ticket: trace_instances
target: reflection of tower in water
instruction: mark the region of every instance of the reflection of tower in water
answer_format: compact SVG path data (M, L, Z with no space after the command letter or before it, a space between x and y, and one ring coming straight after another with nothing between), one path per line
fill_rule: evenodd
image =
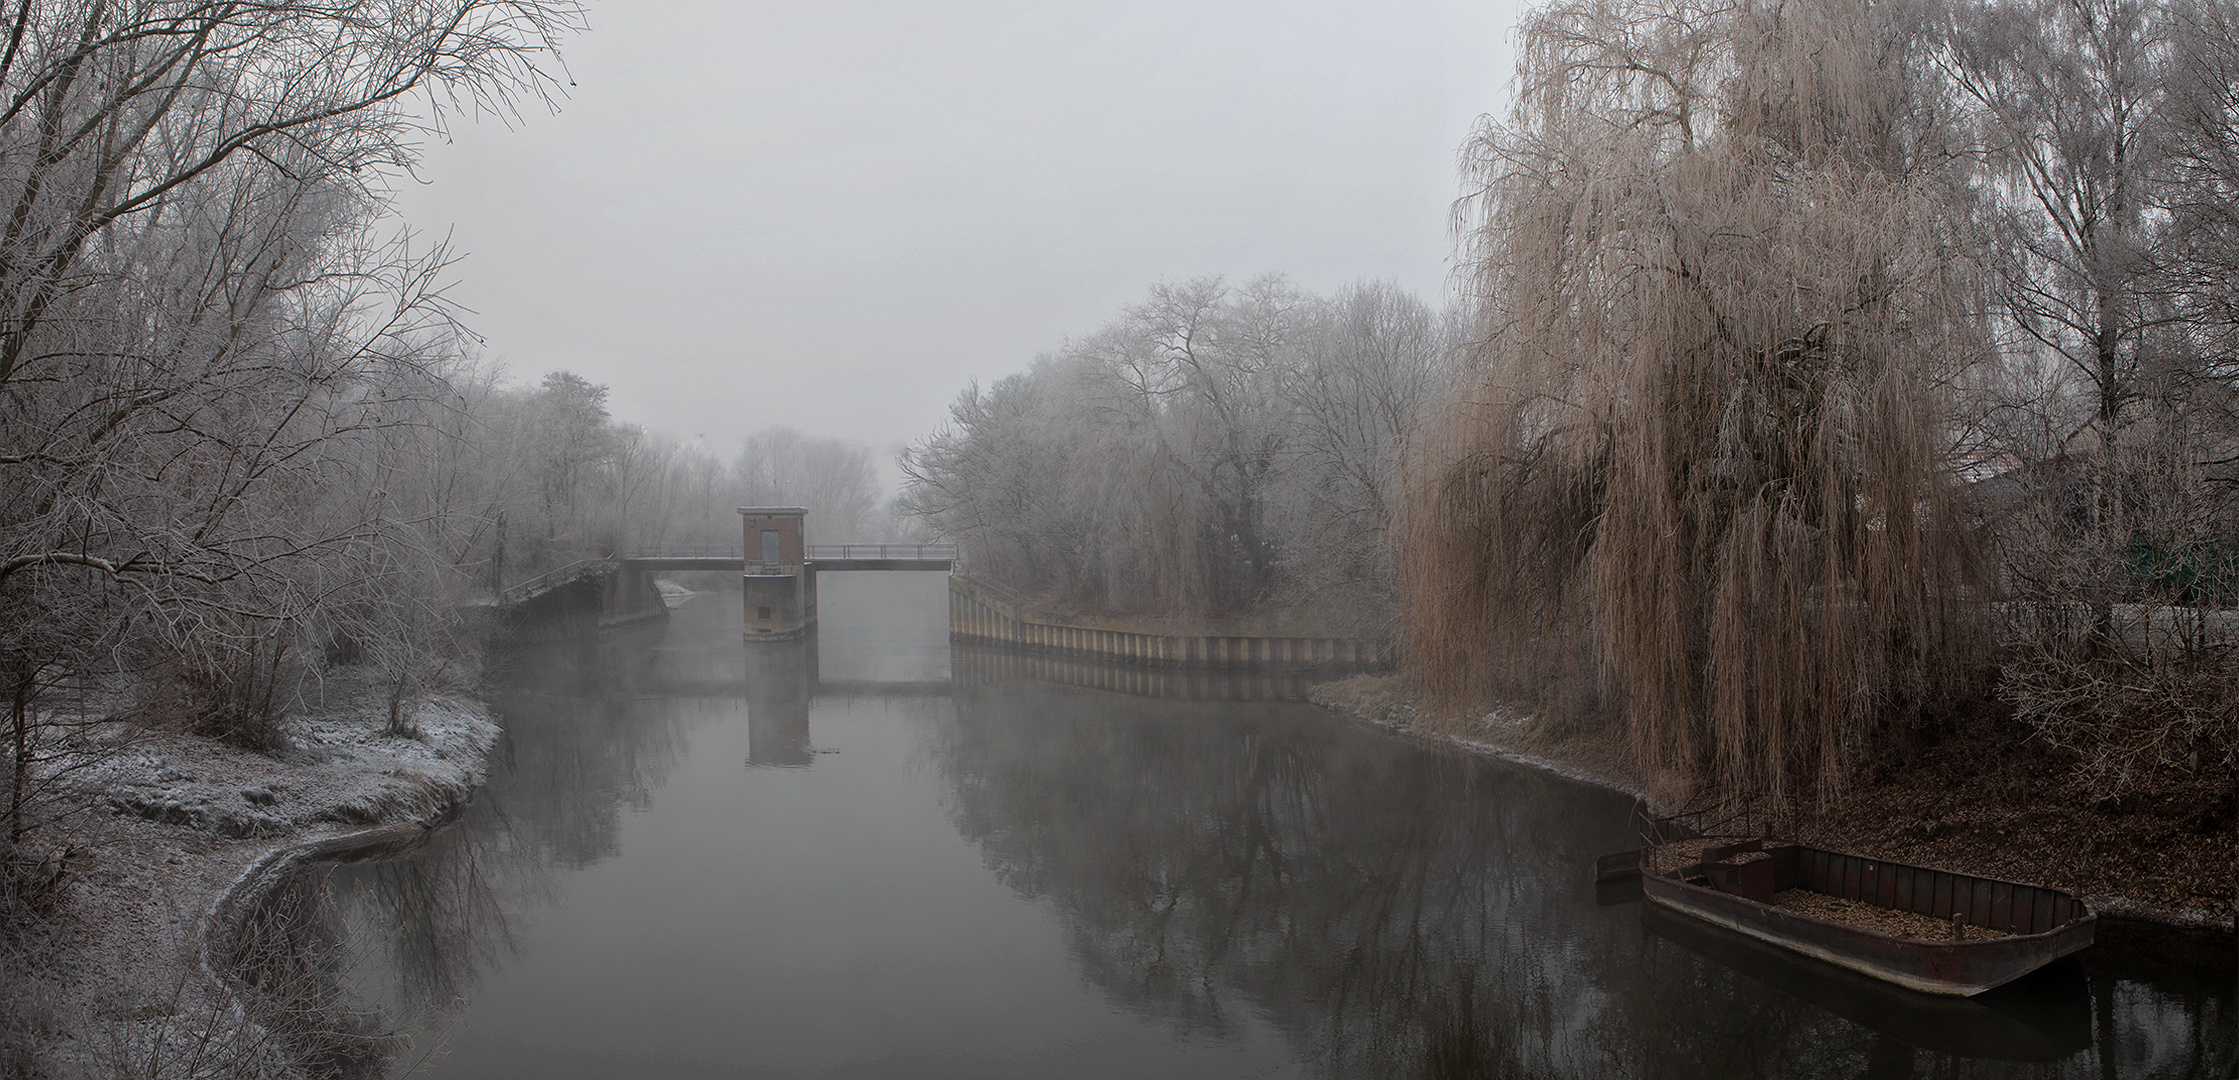
M801 639L780 642L758 641L742 650L748 710L749 742L748 767L806 768L812 761L809 728L809 712L817 666L817 646L813 634Z

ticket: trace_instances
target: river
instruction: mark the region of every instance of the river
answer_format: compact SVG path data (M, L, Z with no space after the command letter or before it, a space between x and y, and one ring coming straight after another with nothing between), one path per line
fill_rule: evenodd
M454 822L402 856L313 868L267 914L319 978L323 1033L302 1043L334 1076L575 1077L2231 1077L2239 1042L2229 941L2107 925L2096 948L1982 1000L1937 1002L1651 917L1633 894L1591 885L1593 858L1629 845L1630 799L1534 770L1373 733L1283 696L1296 689L1269 681L1137 680L1134 695L1093 688L1097 672L949 650L939 576L828 575L815 644L743 646L735 593L695 597L663 627L527 651L496 698L505 730L488 785Z

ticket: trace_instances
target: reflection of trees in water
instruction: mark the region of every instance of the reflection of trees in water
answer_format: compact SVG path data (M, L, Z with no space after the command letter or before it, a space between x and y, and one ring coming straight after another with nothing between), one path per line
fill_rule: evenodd
M252 991L241 999L245 1029L260 1033L247 1047L221 1041L216 1055L188 1054L182 1071L188 1075L278 1076L300 1069L311 1076L339 1080L380 1077L390 1069L401 1046L381 1011L370 1006L351 984L353 961L345 929L326 900L324 874L299 875L250 911L230 943L229 969Z
M551 903L561 874L616 855L622 808L643 808L685 755L689 721L709 713L648 692L659 679L658 656L641 641L611 640L549 645L516 657L494 701L505 731L494 751L489 781L465 807L459 819L404 856L329 867L296 886L324 890L323 917L349 929L339 936L357 956L346 983L371 1006L414 1027L439 1030L442 1014L462 1003L482 974L514 952L509 915Z
M506 917L509 905L543 891L544 882L533 873L494 877L484 870L487 845L464 829L441 831L408 857L370 862L344 873L336 894L346 923L363 929L380 946L380 967L359 977L358 984L408 1017L419 1017L461 1001L481 973L511 954L513 945Z
M1767 990L1720 963L1708 962L1679 944L1635 931L1629 970L1609 986L1613 1000L1582 1036L1605 1045L1613 1073L1636 1076L1709 1077L1879 1077L1888 1074L1868 1070L1876 1052L1875 1033L1786 994Z
M1190 1032L1225 1033L1243 1008L1262 1012L1332 1075L1500 1076L1598 1072L1594 1049L1567 1038L1621 959L1616 946L1570 925L1593 856L1622 840L1625 807L1532 774L1423 750L1333 724L1296 706L1155 704L1033 687L987 692L964 699L934 753L952 788L952 815L1004 880L1028 895L1049 897L1068 919L1082 971L1124 1004Z
M505 733L497 748L489 786L470 803L469 814L503 815L504 823L465 831L510 831L519 858L580 868L615 854L621 809L648 807L653 792L682 758L686 745L677 705L646 692L657 676L657 654L641 645L595 642L539 652L537 665L517 672L501 689L495 704Z
M1250 1012L1273 1022L1325 1075L1456 1077L1545 1076L2098 1076L2104 1046L2043 1066L1915 1051L1897 1031L1874 1031L1643 930L1636 906L1594 908L1588 870L1594 857L1629 843L1624 802L1525 770L1422 748L1348 727L1294 706L1148 702L1053 687L1015 684L965 694L930 749L949 786L952 819L1002 881L1026 896L1048 899L1067 922L1080 971L1118 1003L1188 1034L1226 1035ZM2206 1052L2157 1058L2229 1068L2229 989L2189 999L2133 1003L2106 1023L2120 1041L2170 1032L2207 1044ZM2113 1051L2128 1064L2156 1056Z
M2239 959L2229 935L2166 933L2140 925L2102 925L2097 946L2083 956L2091 985L2093 1029L2100 1034L2089 1058L2094 1068L2074 1070L2078 1076L2239 1077Z

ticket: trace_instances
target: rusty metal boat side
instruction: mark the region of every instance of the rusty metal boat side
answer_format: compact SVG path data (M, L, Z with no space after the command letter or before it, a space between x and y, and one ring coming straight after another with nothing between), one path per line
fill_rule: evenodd
M2093 943L2096 915L2081 899L2049 888L1930 869L1798 845L1749 841L1705 850L1698 862L1660 869L1649 852L1642 857L1642 887L1648 902L1842 967L1926 993L1967 997L2006 983ZM1952 918L2007 935L1988 939L1940 941L1898 936L1783 909L1769 902L1774 892L1797 887L1940 920ZM1764 853L1743 863L1735 857Z

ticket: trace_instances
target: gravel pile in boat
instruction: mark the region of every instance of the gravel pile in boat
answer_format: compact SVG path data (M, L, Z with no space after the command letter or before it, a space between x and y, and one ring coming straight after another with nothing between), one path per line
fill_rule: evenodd
M1702 861L1704 853L1713 848L1732 843L1732 840L1717 838L1673 841L1649 849L1647 871L1659 874L1671 874Z
M1933 940L1952 940L1954 928L1952 921L1833 896L1802 888L1793 888L1776 893L1771 900L1775 906L1801 914L1906 938ZM1962 925L1963 940L1982 940L2011 936L2003 932L1972 925Z

